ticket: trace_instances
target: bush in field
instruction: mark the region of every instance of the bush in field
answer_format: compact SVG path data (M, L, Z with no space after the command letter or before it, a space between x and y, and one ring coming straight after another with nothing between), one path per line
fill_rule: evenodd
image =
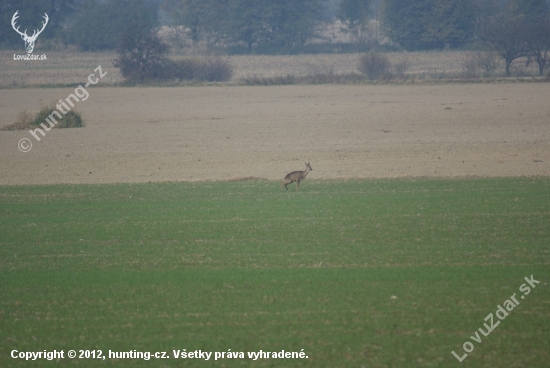
M61 114L62 119L57 118L58 111L54 103L49 106L43 106L34 117L26 110L19 113L17 120L12 124L2 127L0 130L24 130L39 127L43 124L47 128L77 128L84 127L84 123L81 114L74 110L70 110L65 114ZM46 118L50 117L53 113L54 120L58 122L55 126L51 127L51 124L46 121Z
M358 70L366 76L370 80L388 79L390 76L390 63L387 57L383 54L370 52L366 54L361 55L358 66Z
M62 119L54 118L57 123L56 127L61 128L79 128L84 126L84 124L80 113L70 109L67 113L62 115ZM49 106L43 106L40 110L36 115L31 124L33 126L38 126L42 123L45 123L46 119L53 113L58 110L53 103Z

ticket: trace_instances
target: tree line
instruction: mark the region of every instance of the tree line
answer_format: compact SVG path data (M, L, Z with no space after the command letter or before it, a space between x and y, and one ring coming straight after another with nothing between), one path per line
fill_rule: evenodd
M341 31L351 34L350 42L384 49L425 50L462 48L474 43L497 51L505 61L507 74L509 75L511 62L519 57L528 56L538 63L541 75L547 66L550 46L550 0L291 0L18 0L0 0L0 46L7 48L18 47L21 41L18 34L11 29L11 18L17 9L20 15L18 22L25 28L37 27L44 12L49 15L50 21L39 42L55 41L68 45L76 45L87 51L115 49L122 35L129 29L154 29L162 24L176 26L185 29L185 36L193 45L205 44L210 48L240 47L241 52L263 52L273 50L302 50L307 43L315 39L329 41L321 32L329 22L340 19ZM375 22L382 37L389 41L383 45L372 43L370 26Z
M505 62L506 75L510 75L510 68L512 61L520 57L529 56L538 64L540 76L549 62L550 40L550 2L546 0L418 0L404 2L399 0L382 0L381 7L383 28L387 37L406 50L424 50L463 47L472 43L478 43L496 51Z

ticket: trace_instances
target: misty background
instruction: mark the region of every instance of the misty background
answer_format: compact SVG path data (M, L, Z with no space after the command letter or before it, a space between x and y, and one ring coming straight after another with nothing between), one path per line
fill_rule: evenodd
M49 48L75 47L79 50L92 51L115 49L124 30L140 27L163 29L165 37L171 37L182 48L202 45L209 51L216 50L231 54L248 53L278 54L297 53L366 51L373 49L388 51L403 49L410 51L468 47L485 42L491 45L491 27L502 24L504 29L513 29L516 34L528 32L527 28L536 23L548 23L549 0L414 0L410 1L390 0L24 0L20 1L0 0L0 48L20 48L21 38L11 27L11 17L19 9L18 25L30 35L34 29L41 29L44 12L49 15L49 23L37 42ZM550 36L543 31L543 36L547 41ZM329 49L322 45L333 45ZM526 43L528 35L523 35Z

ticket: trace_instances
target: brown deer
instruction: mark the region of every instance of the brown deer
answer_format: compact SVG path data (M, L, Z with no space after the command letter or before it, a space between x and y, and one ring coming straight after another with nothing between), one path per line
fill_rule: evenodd
M290 173L286 175L280 187L281 187L281 192L283 186L288 190L287 186L293 182L296 182L296 186L298 191L300 187L300 181L305 179L305 178L312 169L310 165L310 163L305 163L306 167L306 171L295 171Z

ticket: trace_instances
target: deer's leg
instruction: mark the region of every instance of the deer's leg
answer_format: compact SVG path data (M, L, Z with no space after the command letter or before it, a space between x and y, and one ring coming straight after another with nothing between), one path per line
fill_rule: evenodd
M297 190L301 189L300 188L300 180L297 180L296 182Z
M286 180L284 180L281 184L281 192L282 190L283 185L288 192L288 188L287 185L291 183Z

